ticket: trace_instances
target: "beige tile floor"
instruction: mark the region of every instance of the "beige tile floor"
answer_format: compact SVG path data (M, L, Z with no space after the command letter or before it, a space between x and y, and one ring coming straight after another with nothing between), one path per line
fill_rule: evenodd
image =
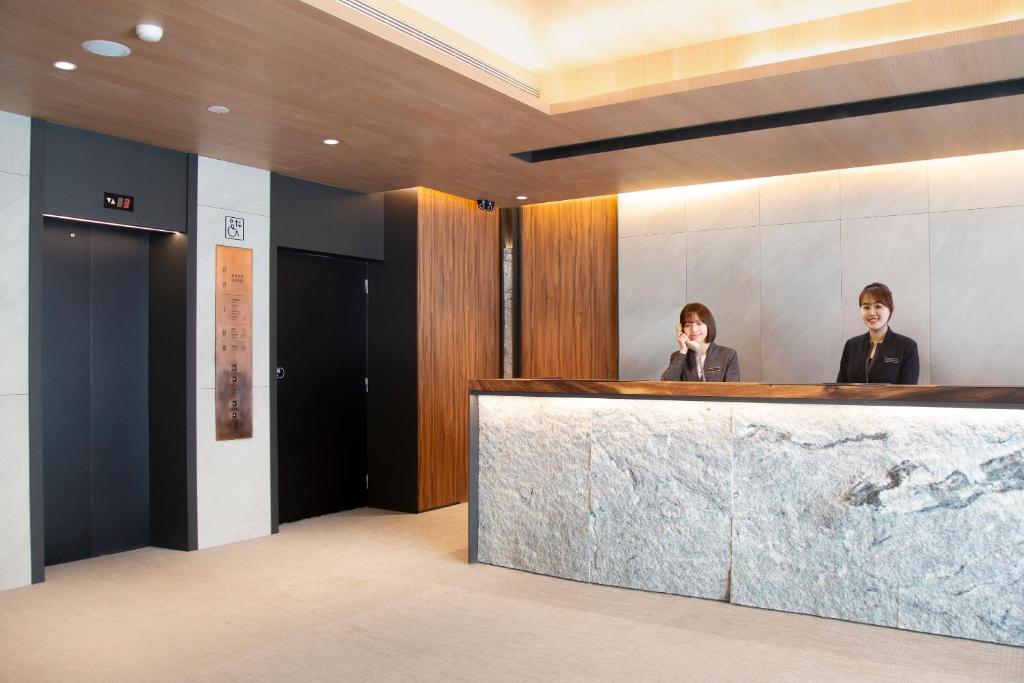
M0 681L72 680L285 681L551 680L704 681L1024 681L1024 648L1015 648L741 607L709 601L582 584L484 565L466 564L466 506L458 506L419 515L404 515L364 509L283 526L279 535L188 554L150 548L49 568L45 584L0 593Z

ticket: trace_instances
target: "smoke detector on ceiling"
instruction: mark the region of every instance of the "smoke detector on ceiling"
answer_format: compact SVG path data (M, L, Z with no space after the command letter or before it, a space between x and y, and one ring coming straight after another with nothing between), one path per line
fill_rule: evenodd
M141 41L155 43L161 40L164 32L161 26L154 24L140 24L136 26L136 34Z

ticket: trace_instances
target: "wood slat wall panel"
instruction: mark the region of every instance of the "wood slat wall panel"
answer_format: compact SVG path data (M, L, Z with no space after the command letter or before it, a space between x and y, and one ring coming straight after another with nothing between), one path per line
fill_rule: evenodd
M418 283L419 507L421 511L468 500L467 408L468 384L471 379L500 377L500 310L499 212L481 212L474 201L427 189L419 189Z
M527 206L523 208L521 240L521 335L522 373L524 377L552 376L581 379L614 379L618 377L617 301L617 197L611 196Z

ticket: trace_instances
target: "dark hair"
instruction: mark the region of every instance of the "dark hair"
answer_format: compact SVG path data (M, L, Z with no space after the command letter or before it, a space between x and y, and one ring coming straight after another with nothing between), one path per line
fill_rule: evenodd
M862 305L864 301L865 295L871 296L874 301L881 303L889 309L890 313L894 310L892 293L889 287L882 283L877 282L873 282L864 287L859 296L858 301L858 306Z
M714 341L716 337L716 325L715 320L710 310L702 303L693 302L685 305L681 311L679 318L680 325L685 325L687 315L694 314L702 322L707 326L708 330L705 342L710 343Z

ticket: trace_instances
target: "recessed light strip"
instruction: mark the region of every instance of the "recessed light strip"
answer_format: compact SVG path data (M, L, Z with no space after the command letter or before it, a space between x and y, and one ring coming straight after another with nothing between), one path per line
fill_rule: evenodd
M538 89L520 80L514 76L426 33L396 18L358 0L336 0L340 3L367 16L371 17L456 59L505 82L514 87L535 97L541 97Z
M534 163L692 140L880 114L1013 96L1024 95L1024 78L1014 79L830 105L702 124L565 145L516 153L511 155L529 163Z
M54 219L78 223L82 223L141 230L171 234L180 234L181 231L162 229L144 226L111 222L85 218L61 215L47 213L43 213L43 217Z

